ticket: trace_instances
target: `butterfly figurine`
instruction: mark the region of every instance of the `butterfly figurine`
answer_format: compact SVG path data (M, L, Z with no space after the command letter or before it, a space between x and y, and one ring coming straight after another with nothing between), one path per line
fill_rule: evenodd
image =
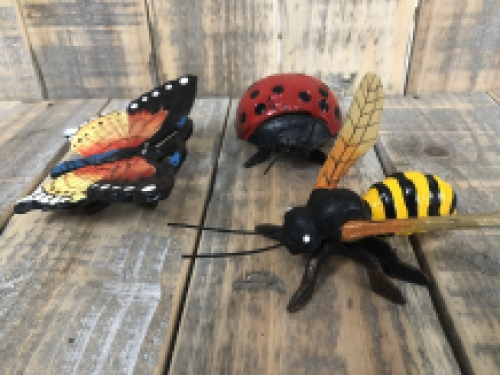
M187 155L186 143L193 131L193 122L188 116L195 100L197 84L197 76L187 75L165 83L131 101L124 112L115 112L98 117L83 125L70 136L70 148L82 157L62 162L51 170L50 175L53 179L16 203L14 207L15 213L22 214L34 209L49 210L84 206L88 212L95 212L111 202L134 202L150 207L156 207L158 201L167 198L174 185L174 177Z

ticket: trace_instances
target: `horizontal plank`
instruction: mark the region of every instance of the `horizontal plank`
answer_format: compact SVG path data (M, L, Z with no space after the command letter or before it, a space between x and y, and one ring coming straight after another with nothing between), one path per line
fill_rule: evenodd
M175 186L170 196L154 210L143 209L133 204L116 204L95 215L83 215L73 211L61 212L33 212L13 217L0 239L0 359L4 374L94 373L139 374L161 373L175 322L187 271L187 264L183 263L179 255L194 249L196 233L188 233L172 238L167 223L171 221L200 221L216 156L216 148L224 123L229 101L225 99L197 100L192 114L196 129L188 142L188 157L176 177ZM124 101L113 101L106 110L123 107ZM68 106L66 110L77 110Z
M389 173L414 169L436 174L452 184L458 194L458 213L475 213L499 211L498 192L500 177L500 106L485 93L466 93L462 94L449 94L419 95L417 99L411 97L390 99L386 101L378 150L382 158L385 170ZM435 282L434 294L439 310L463 369L469 374L496 374L500 372L500 302L498 295L500 280L498 269L500 264L498 240L499 233L498 229L428 233L418 237L421 260Z
M64 100L53 102L24 103L20 102L0 102L0 160L7 162L0 163L0 229L4 226L9 217L13 214L13 206L16 200L32 190L44 177L61 156L65 150L67 142L63 135L63 130L68 127L74 127L96 115L105 104L106 100L96 99L90 100Z
M336 256L322 268L319 284L311 301L304 309L294 314L287 313L286 304L300 281L304 268L304 258L291 256L284 248L272 252L253 256L222 259L196 259L169 374L249 374L329 374L333 373L352 374L453 374L459 371L441 328L426 288L398 282L409 302L405 307L399 307L375 295L368 286L365 269ZM305 204L319 169L317 165L283 156L266 175L262 175L265 167L260 165L251 169L242 168L243 162L255 152L255 147L236 139L234 128L228 126L218 164L218 170L205 224L209 226L249 230L259 223L281 223L286 209L291 205ZM205 232L198 249L200 253L231 252L258 248L269 245L270 241L254 236L242 236ZM375 152L371 151L342 179L342 185L360 191L383 177ZM405 261L417 264L407 240L398 239L391 242ZM184 232L180 228L173 238L182 238ZM229 118L231 124L235 115L234 105Z

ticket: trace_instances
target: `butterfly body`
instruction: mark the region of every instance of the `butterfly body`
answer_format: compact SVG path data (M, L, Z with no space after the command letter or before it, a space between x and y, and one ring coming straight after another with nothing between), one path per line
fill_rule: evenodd
M259 151L245 163L245 167L250 167L267 159L272 152L285 153L305 154L317 162L324 163L325 155L319 148L338 133L341 126L341 113L336 97L330 89L316 78L301 74L278 74L263 78L252 85L242 96L238 106L235 126L238 137L257 146Z
M71 149L83 157L61 162L51 170L52 181L38 188L33 193L17 202L14 208L16 213L24 213L34 209L48 210L73 207L82 205L91 206L93 212L99 207L103 207L111 202L136 202L150 207L168 196L174 184L174 177L187 155L186 143L193 131L193 121L187 117L195 99L197 80L195 76L185 76L173 81L166 82L129 103L126 112L115 112L101 116L85 124L74 133L71 139Z

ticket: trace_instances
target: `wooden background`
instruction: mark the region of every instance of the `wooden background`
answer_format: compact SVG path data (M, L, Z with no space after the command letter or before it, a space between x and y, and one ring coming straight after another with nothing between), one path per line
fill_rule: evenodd
M0 99L109 98L129 98L149 89L153 85L185 73L197 74L200 78L199 95L238 97L254 80L278 72L303 72L317 76L337 91L347 91L365 71L372 70L381 75L387 94L454 91L500 91L500 8L497 0L266 0L168 0L0 0Z

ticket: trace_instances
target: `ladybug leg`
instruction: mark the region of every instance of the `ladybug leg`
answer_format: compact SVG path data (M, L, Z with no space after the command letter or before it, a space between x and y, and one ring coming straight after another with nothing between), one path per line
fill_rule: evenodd
M264 148L260 148L262 149L259 149L257 153L256 153L245 162L244 165L245 168L250 168L260 163L261 163L269 158L271 154L271 150Z
M312 150L309 154L309 157L315 162L321 164L321 165L324 164L327 158L327 156L323 151L319 149L314 149L316 150Z
M326 243L316 252L310 257L306 264L304 275L298 288L292 297L287 307L287 311L290 313L296 312L302 309L310 300L313 294L318 274L321 266L332 252L332 248L330 244Z
M429 279L427 275L417 268L400 260L395 250L383 239L375 237L369 237L361 240L365 249L377 257L380 262L385 273L392 277L405 281L421 285L429 285Z
M357 243L350 245L349 248L342 252L343 255L365 266L367 270L370 285L373 291L383 297L397 304L404 305L406 300L398 286L394 284L388 276L384 272L381 264L378 258L364 248L363 243L357 241Z

